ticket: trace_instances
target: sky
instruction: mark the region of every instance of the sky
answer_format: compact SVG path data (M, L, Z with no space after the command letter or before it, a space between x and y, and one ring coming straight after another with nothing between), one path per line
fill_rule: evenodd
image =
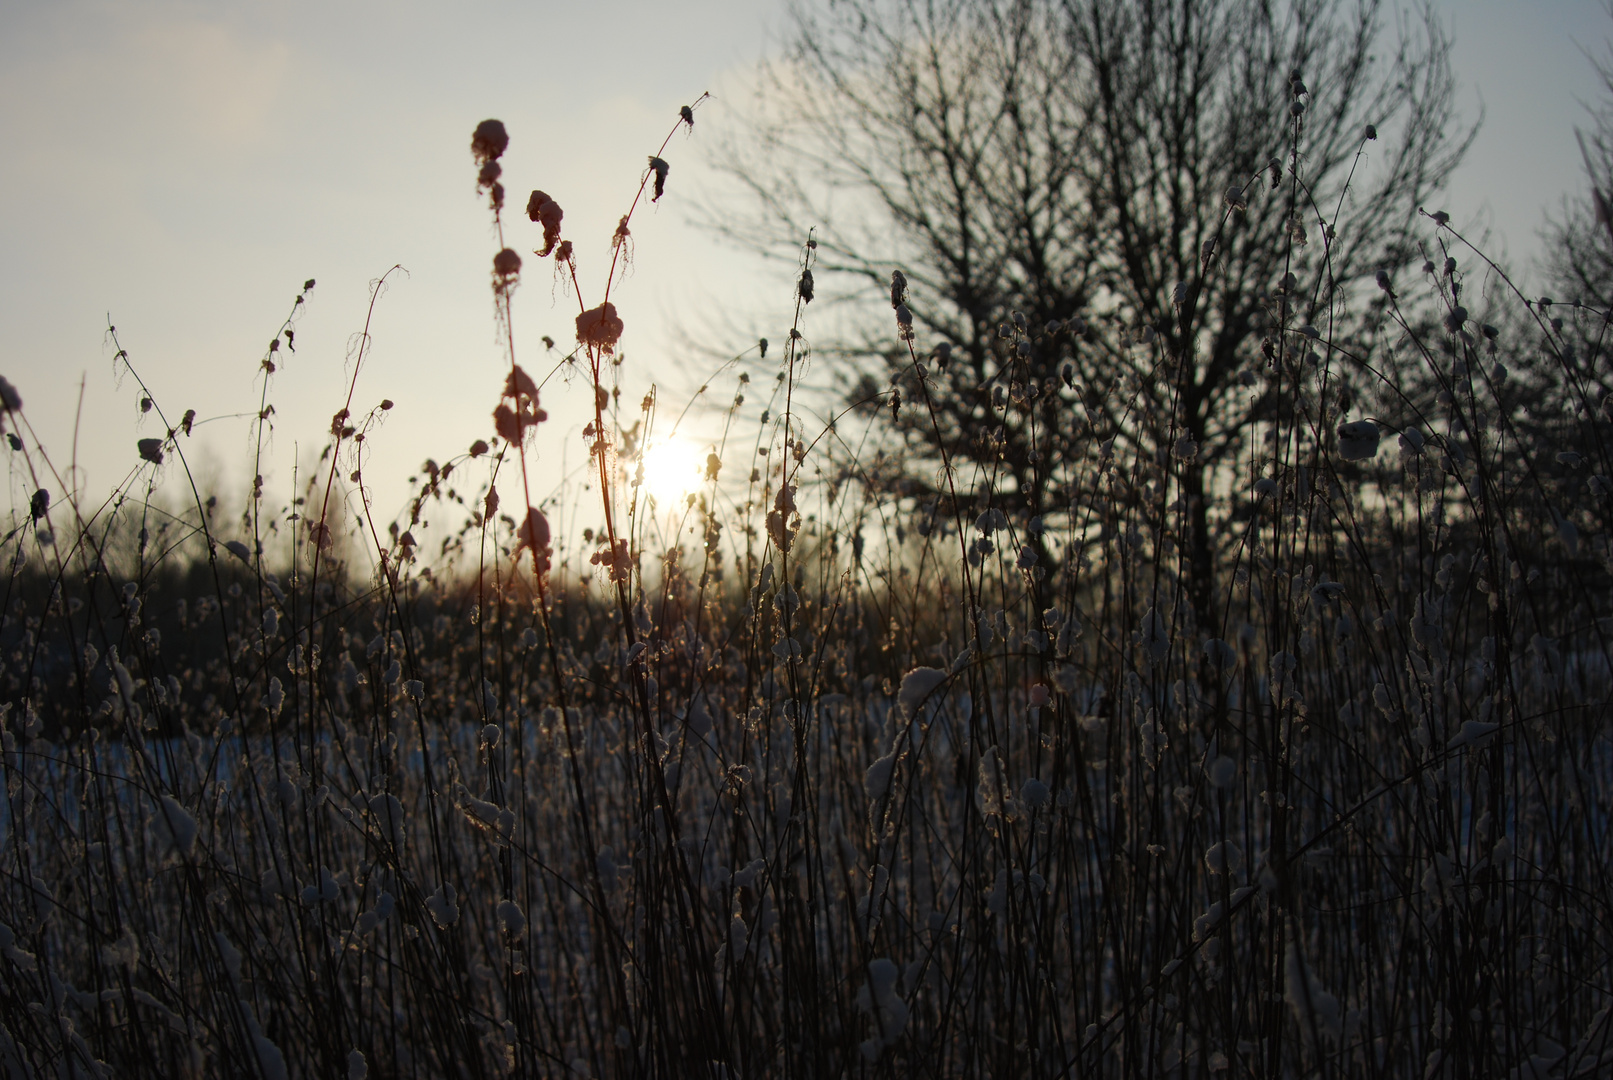
M262 467L268 489L283 504L298 468L305 479L347 390L353 336L363 327L373 281L398 264L376 308L354 410L393 400L366 472L383 522L404 506L407 478L428 457L443 462L487 434L506 364L495 326L488 267L497 246L468 151L470 131L484 117L504 120L512 140L503 162L517 229L533 230L519 213L526 191L541 187L562 204L590 297L602 286L611 233L681 107L712 90L692 132L672 139L667 197L635 216L633 272L613 294L626 326L622 375L631 401L655 383L670 418L710 373L690 356L739 354L763 334L782 339L791 311L788 281L693 225L694 203L713 181L704 156L736 121L756 64L783 47L786 9L774 0L559 3L235 3L0 0L0 320L0 364L60 472L92 502L128 477L139 438L163 435L107 335L108 319L158 404L172 418L194 408L201 420L186 446L201 485L238 507L250 478L259 363L304 279L317 280L268 391L276 425ZM1485 123L1444 204L1455 220L1491 229L1491 249L1526 267L1545 213L1580 185L1575 131L1600 88L1588 55L1605 55L1613 20L1596 0L1444 0L1436 7L1454 33L1461 114ZM574 311L542 265L531 261L513 310L518 355L536 375L553 366L540 337L570 342ZM586 387L555 380L543 392L551 420L538 437L543 495L557 490L585 462ZM11 461L13 505L26 506L33 482ZM732 370L712 384L716 415L733 393ZM170 464L161 479L172 494L182 490Z

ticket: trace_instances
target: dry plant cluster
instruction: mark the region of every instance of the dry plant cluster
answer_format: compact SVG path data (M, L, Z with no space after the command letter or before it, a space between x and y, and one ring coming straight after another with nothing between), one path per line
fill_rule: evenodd
M905 381L827 420L801 394L816 245L805 241L784 345L747 354L699 491L668 515L639 483L658 404L621 399L617 285L635 211L667 189L671 137L695 124L685 107L615 231L604 292L588 294L556 198L533 191L525 240L505 243L502 123L477 126L472 151L499 238L491 282L508 364L491 431L443 463L427 462L409 508L391 524L371 516L363 471L389 404L341 403L319 471L278 515L258 481L237 520L191 482L189 431L115 345L161 433L138 444L139 465L105 506L70 498L12 383L0 382L15 506L5 539L0 840L0 1076L987 1077L1606 1076L1613 1070L1610 677L1609 429L1587 351L1568 352L1568 335L1604 333L1602 313L1523 297L1437 213L1424 219L1430 256L1421 281L1364 283L1398 344L1393 364L1330 335L1328 229L1266 295L1269 352L1242 385L1280 396L1210 491L1221 540L1207 586L1184 556L1180 470L1200 449L1165 416L1127 403L1170 398L1188 360L1138 332L1153 385L1120 381L1096 409L1077 384L1025 374L1026 343L1083 347L1080 318L1039 326L1006 311L974 441L918 453L882 425L928 421L932 389L965 375L915 325L905 276L890 279L891 343L908 355ZM543 387L517 350L510 295L545 259L576 306L576 347L564 363L593 393L586 534L550 527L551 494L534 476ZM1061 505L1031 518L989 453L997 423L1053 415L1084 450L1041 460ZM1506 366L1522 353L1547 357L1581 406L1551 448L1521 437ZM259 447L310 280L260 365ZM1298 109L1280 196L1325 225L1337 212L1308 202ZM1344 412L1339 390L1366 381L1394 408L1374 418ZM1135 453L1127 425L1155 424L1169 452ZM1267 180L1216 194L1230 223ZM1192 327L1198 282L1179 289L1181 327ZM1477 322L1479 283L1502 328ZM367 321L352 371L371 363Z

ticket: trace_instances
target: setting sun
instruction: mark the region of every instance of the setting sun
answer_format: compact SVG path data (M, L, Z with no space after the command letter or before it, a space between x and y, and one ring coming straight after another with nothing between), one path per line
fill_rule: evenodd
M661 506L669 506L697 488L702 478L705 455L691 443L674 435L666 440L651 443L644 451L644 488Z

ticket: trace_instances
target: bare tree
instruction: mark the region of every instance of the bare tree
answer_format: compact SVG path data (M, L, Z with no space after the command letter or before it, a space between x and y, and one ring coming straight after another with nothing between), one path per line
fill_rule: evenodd
M1410 233L1419 209L1459 161L1472 135L1455 124L1449 37L1428 8L1393 19L1378 0L844 0L796 11L790 59L767 70L754 129L729 143L722 164L752 197L745 213L725 205L711 222L736 241L776 255L817 226L819 267L848 275L842 295L878 296L896 268L906 272L921 348L948 343L950 364L935 356L926 387L935 412L910 408L897 426L916 451L946 449L992 473L996 490L1023 501L1008 510L1053 519L1071 503L1066 466L1099 443L1161 463L1175 450L1193 600L1202 618L1210 613L1217 516L1209 493L1250 442L1251 421L1275 407L1276 372L1293 348L1279 329L1316 324L1329 342L1362 345L1370 337L1372 277L1422 259ZM868 322L839 348L858 360L864 387L883 370L913 403L916 378L905 350L892 349L888 323Z
M1601 81L1601 100L1587 104L1588 124L1575 130L1585 169L1581 194L1565 199L1559 212L1549 217L1541 235L1542 251L1537 267L1547 295L1526 300L1507 327L1525 347L1511 352L1521 406L1510 420L1524 445L1569 452L1565 455L1540 453L1540 469L1555 476L1548 482L1562 507L1577 506L1594 535L1604 535L1613 519L1613 500L1606 476L1613 475L1613 385L1604 362L1613 333L1613 46L1606 46L1601 56L1587 56ZM1587 485L1575 459L1583 457L1592 480ZM1613 555L1604 540L1594 544L1604 559Z
M1542 238L1546 242L1542 268L1549 287L1566 300L1575 300L1605 312L1613 308L1613 46L1602 58L1590 58L1602 84L1603 100L1588 107L1590 125L1576 131L1585 169L1586 193L1566 200L1559 214L1549 219Z

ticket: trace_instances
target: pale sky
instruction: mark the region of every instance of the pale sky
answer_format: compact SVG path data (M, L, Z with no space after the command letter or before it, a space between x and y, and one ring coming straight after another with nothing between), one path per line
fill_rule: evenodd
M486 434L504 373L487 278L495 246L467 147L480 119L502 118L513 139L503 163L516 227L530 240L521 207L530 188L541 187L562 204L586 283L597 289L608 261L610 233L680 107L709 89L719 95L699 112L693 137L673 140L667 198L634 220L635 270L615 296L625 322L626 381L636 397L654 380L674 413L704 375L675 368L680 332L694 329L712 352L744 350L759 332L780 340L789 324L789 285L690 225L691 200L708 182L702 158L746 94L748 69L777 45L785 25L782 3L729 0L569 3L114 3L77 0L40 4L0 0L0 362L59 467L71 459L76 398L84 383L78 454L84 492L106 492L136 463L136 439L163 434L152 418L142 424L132 381L118 378L104 330L107 314L165 410L207 418L256 410L255 367L305 277L319 281L271 390L278 425L266 474L277 505L287 496L296 455L310 462L345 392L347 342L363 325L369 282L397 262L407 269L379 305L357 407L391 397L397 405L375 443L376 512L386 521L404 501L402 479L428 457L444 460ZM1573 130L1599 86L1582 48L1602 55L1613 21L1596 0L1446 0L1439 6L1455 30L1461 107L1470 118L1487 108L1484 130L1444 204L1458 222L1485 219L1518 265L1532 255L1542 216L1582 179ZM530 265L514 311L519 348L530 371L546 370L539 337L570 343L575 309L551 284L548 264ZM240 504L248 478L249 424L223 419L201 426L188 447L228 503ZM553 419L536 447L548 479L583 461L584 388L556 386L543 400ZM25 508L30 488L13 468L10 487ZM732 397L732 376L713 389L719 405Z

